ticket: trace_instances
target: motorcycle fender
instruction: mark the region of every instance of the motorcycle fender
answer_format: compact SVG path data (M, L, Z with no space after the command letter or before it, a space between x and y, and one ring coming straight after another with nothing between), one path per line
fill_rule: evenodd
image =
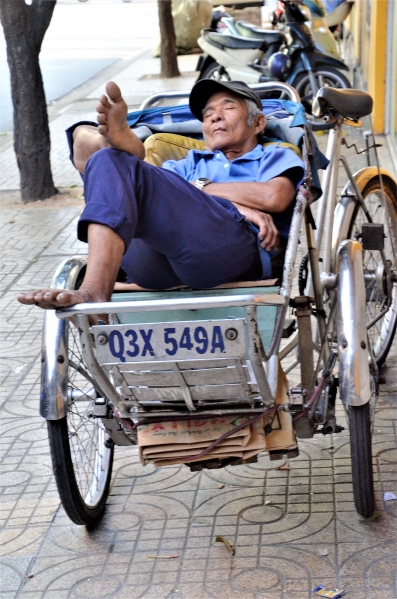
M208 66L212 63L215 62L213 58L209 55L208 54L204 54L199 57L196 68L196 71L200 71L198 72L203 73Z
M208 42L204 35L198 38L197 43L206 55L210 56L212 60L216 62L224 68L228 74L231 80L238 78L248 83L254 83L259 81L260 73L249 66L252 63L264 54L258 49L242 49L236 50L219 48Z
M328 65L340 70L348 71L349 67L342 61L338 59L328 55L324 54L317 50L312 50L310 53L310 59L311 63L314 67L313 71L317 67Z
M339 361L339 387L341 400L345 405L360 406L369 402L371 398L371 391L368 344L366 324L366 297L363 266L363 255L362 246L359 242L351 240L344 240L340 246L338 252L338 269L337 306L337 338Z
M68 324L66 320L57 318L55 311L47 310L45 313L43 333L42 348L41 386L40 401L40 415L46 420L57 420L65 417L68 398L68 383L67 379L68 367ZM68 259L61 263L54 276L51 287L61 289L70 289L74 288L81 272L87 263L86 257L78 256Z
M294 83L298 75L303 72L307 73L307 69L305 67L301 58L301 57L296 58L293 63L293 68L291 73L286 81L286 83L294 87Z
M336 272L337 266L336 257L337 251L342 241L348 237L349 229L354 210L358 201L352 184L350 180L345 186L341 194L341 198L336 206L334 214L332 237L331 268L332 272ZM377 167L367 167L360 170L354 174L354 180L356 185L361 194L370 180L378 176L378 171ZM389 177L397 184L389 172L382 168L380 170L383 177Z

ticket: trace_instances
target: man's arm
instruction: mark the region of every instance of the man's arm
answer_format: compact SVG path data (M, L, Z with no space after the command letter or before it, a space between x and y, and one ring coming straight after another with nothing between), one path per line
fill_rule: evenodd
M205 186L204 191L209 194L225 198L236 204L249 208L265 212L281 212L285 211L295 198L296 192L296 188L293 182L287 177L282 176L274 178L267 182L241 182L211 183Z
M267 251L277 249L279 245L279 233L275 225L271 215L261 211L243 206L239 204L232 202L240 213L244 216L247 221L255 225L259 230L258 235L260 242L260 246Z

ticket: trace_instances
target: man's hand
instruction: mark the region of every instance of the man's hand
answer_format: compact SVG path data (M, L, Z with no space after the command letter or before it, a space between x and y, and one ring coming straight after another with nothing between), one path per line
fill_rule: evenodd
M245 216L246 220L258 227L259 231L258 236L261 241L260 246L267 251L278 249L279 243L279 234L277 229L271 216L268 214L251 208L245 207L239 204L233 203L240 213Z

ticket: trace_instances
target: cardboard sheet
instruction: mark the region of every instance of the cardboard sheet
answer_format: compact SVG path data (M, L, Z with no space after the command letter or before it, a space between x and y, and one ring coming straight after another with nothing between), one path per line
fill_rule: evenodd
M200 454L216 440L239 425L249 421L252 417L235 415L212 418L204 420L185 420L154 423L138 426L138 443L142 465L152 463L156 466L160 466L186 463L186 459ZM288 451L297 448L296 440L290 413L281 411L274 420L272 433L264 435L264 427L271 419L260 418L254 423L230 434L229 436L203 456L189 461L198 461L233 457L247 459L267 450ZM280 366L277 399L278 404L288 404L287 387L287 380Z

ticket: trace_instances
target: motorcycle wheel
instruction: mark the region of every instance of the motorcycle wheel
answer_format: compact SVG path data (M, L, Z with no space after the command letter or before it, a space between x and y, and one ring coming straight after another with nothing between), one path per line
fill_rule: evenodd
M345 75L333 67L324 67L317 70L314 74L318 87L331 87L339 89L344 89L351 88L351 83ZM301 101L307 113L311 114L312 109L313 93L308 72L303 72L298 74L295 80L291 84L299 94L301 98Z
M374 222L384 224L385 234L384 252L390 267L395 272L397 261L397 186L391 179L383 178L383 194L378 177L374 177L367 184L362 191L363 200ZM376 321L368 330L372 350L379 368L383 365L391 347L397 327L397 283L393 282L391 305L382 318ZM379 287L379 282L370 279L366 284L366 301L367 323L371 323L377 315L384 311L386 297L384 292ZM358 201L349 226L348 238L360 240L362 225L368 221ZM364 264L364 273L373 274L378 272L379 267L382 263L380 252L376 250L364 250L363 254Z
M230 78L224 68L215 61L209 65L201 74L198 80L203 79L213 79L219 81L230 81Z
M66 513L76 525L93 525L99 521L104 512L110 485L114 452L113 443L109 442L108 434L100 418L93 418L90 414L95 393L92 380L85 365L79 332L72 323L68 323L68 367L64 383L68 390L68 403L66 416L58 420L47 420L49 443L55 479L59 495Z

